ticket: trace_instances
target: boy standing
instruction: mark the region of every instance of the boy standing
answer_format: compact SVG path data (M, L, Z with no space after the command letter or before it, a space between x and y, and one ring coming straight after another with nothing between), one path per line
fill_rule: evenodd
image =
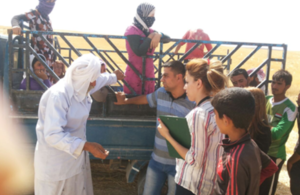
M269 123L271 126L272 142L268 154L278 167L278 171L273 176L269 178L262 184L260 194L273 195L275 194L278 181L279 174L282 167L286 159L286 155L285 144L294 125L297 113L297 108L290 99L286 97L286 91L290 88L292 80L292 75L287 71L283 70L279 70L273 75L271 87L273 96L267 96L266 98L267 102L266 106Z
M261 182L266 178L271 176L277 170L276 166L267 155L262 152L251 138L247 131L249 125L254 115L255 101L251 93L244 89L240 88L228 88L218 93L212 100L212 104L214 108L216 122L222 134L227 134L229 138L223 140L222 146L224 150L222 157L220 158L217 170L218 175L217 184L214 193L216 195L227 194L233 195L237 194L250 195L254 195L259 193L259 187Z

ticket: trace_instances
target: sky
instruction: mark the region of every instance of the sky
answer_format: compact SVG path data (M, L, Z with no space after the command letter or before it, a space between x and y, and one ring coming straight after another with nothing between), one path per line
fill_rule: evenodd
M208 0L204 1L200 0L147 0L156 7L154 29L168 35L173 38L182 38L186 31L190 29L200 28L209 35L211 40L222 41L256 42L269 43L288 44L288 50L300 51L300 13L299 9L300 5L300 0L288 0L284 1L280 0ZM54 30L64 30L88 32L92 33L103 34L123 35L127 27L132 24L136 11L137 6L146 0L132 0L128 1L120 0L110 0L106 1L100 0L57 0L54 10L50 15ZM1 5L0 18L0 25L7 26L11 26L11 18L15 15L21 14L35 8L39 0L10 0Z

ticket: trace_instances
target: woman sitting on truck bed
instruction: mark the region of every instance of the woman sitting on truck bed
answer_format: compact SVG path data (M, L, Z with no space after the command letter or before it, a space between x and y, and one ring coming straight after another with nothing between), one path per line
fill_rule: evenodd
M45 67L42 64L34 55L30 55L30 69L38 78L42 82L48 87L52 86L51 85L50 81L48 78ZM32 90L44 90L43 88L35 79L30 76L29 81L29 89ZM26 90L26 78L24 78L21 83L20 88L21 89ZM38 54L44 61L46 60L44 56L40 54Z
M36 9L21 15L14 16L11 21L12 25L13 34L21 35L21 29L19 23L22 20L29 23L30 30L33 31L48 31L52 32L53 31L51 22L49 16L53 9L55 4L55 0L39 0L39 4L36 8ZM55 60L55 57L54 53L38 35L34 34L31 38L31 46L36 52L44 55L47 63L51 68ZM53 35L47 34L49 35L45 35L47 40L50 44L53 44Z
M169 37L163 34L164 33L159 33L150 28L153 24L155 20L155 7L152 5L147 3L143 3L138 6L136 15L134 18L134 23L127 28L125 34L127 37L126 43L126 47L128 54L128 60L139 73L142 74L143 66L143 61L142 56L153 55L153 54L161 39L164 43L169 41ZM126 76L125 80L137 94L142 94L142 83L140 78L133 70L129 65L127 65L125 74ZM154 64L152 58L147 58L145 66L145 74L146 78L155 78L154 69ZM144 90L145 88L144 94L148 94L155 91L155 80L145 81ZM127 95L132 93L128 87L124 84L124 91Z

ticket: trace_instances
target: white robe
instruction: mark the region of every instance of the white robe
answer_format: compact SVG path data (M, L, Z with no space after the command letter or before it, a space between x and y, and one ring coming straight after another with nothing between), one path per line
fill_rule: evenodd
M82 167L91 167L86 162L86 158L88 158L88 152L81 152L86 141L86 124L89 114L91 108L92 100L89 94L81 103L75 100L74 96L69 96L65 81L62 79L43 94L39 106L38 117L39 117L36 128L37 140L34 163L35 171L35 184L36 195L45 194L51 194L56 195L63 182L67 185L69 182L66 180L72 180L80 174L85 177L87 173L82 173L87 170ZM90 91L90 95L106 85L110 85L117 82L116 74L101 74L96 80L96 87ZM65 191L61 194L72 194ZM77 195L82 194L80 191ZM75 188L75 184L71 188ZM46 185L49 188L45 189ZM94 194L92 192L88 194Z

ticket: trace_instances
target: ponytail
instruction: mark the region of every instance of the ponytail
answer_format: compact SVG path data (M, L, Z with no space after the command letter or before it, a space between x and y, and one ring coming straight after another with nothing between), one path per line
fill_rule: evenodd
M222 62L220 61L212 61L208 59L194 59L187 63L186 67L186 71L196 80L201 79L202 82L207 92L211 92L216 93L223 89L227 86L227 79L226 75L223 74L223 69Z

